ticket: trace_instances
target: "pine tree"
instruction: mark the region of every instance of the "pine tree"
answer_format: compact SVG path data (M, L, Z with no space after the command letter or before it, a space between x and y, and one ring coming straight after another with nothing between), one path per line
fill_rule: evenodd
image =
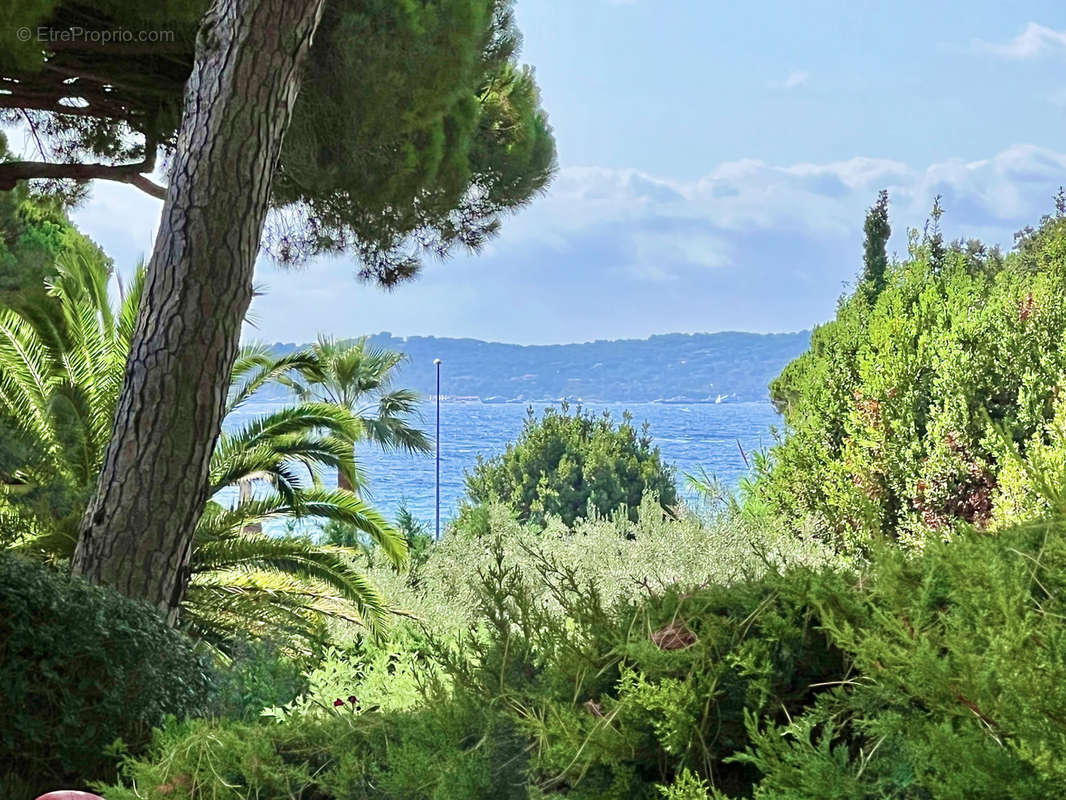
M417 272L419 251L442 255L456 245L476 248L497 229L502 212L522 205L546 185L554 165L554 146L531 73L514 62L518 41L508 0L218 0L182 0L164 5L112 0L92 4L31 0L8 8L7 42L0 50L0 76L10 88L0 101L8 120L25 120L41 146L42 160L0 164L0 190L24 179L124 181L165 200L113 432L94 499L85 515L73 571L157 605L173 618L188 580L192 533L206 503L209 457L220 431L228 377L252 291L252 272L269 213L266 242L282 260L345 250L359 256L359 274L389 286ZM150 180L160 148L167 156L169 184L165 190ZM127 31L115 41L62 36L76 29L93 33Z

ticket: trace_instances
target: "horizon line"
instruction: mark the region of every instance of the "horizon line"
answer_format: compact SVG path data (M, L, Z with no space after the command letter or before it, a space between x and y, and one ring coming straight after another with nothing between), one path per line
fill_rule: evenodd
M479 338L470 336L440 336L428 334L397 335L390 331L383 331L346 337L334 337L341 341L387 336L405 343L412 340L425 339L453 342L471 342L512 347L544 348L637 342L648 342L655 338L736 335L768 337L773 336L794 336L804 334L810 334L817 325L813 325L809 328L789 331L753 331L731 330L688 332L670 332L651 334L643 338L629 337L562 342L534 343L509 342ZM311 344L313 340L303 342L274 340L270 345L290 345L299 346ZM242 344L253 341L266 342L266 339L242 338Z

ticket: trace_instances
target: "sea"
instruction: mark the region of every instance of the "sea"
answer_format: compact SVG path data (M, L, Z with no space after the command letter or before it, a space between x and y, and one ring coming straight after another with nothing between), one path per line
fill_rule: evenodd
M685 487L684 474L705 471L728 489L735 489L742 478L749 473L752 453L772 446L776 430L783 422L769 402L724 402L716 403L583 403L581 407L596 414L606 411L617 421L628 410L637 426L647 421L654 444L660 448L663 460L675 467L682 495L692 495ZM464 490L464 475L475 466L478 456L489 458L503 451L520 434L529 407L539 416L551 403L494 403L442 400L440 407L440 497L442 526L457 513ZM365 496L391 520L402 505L432 529L435 520L435 454L413 455L400 452L383 452L378 448L361 444L356 450L357 461L370 479ZM277 403L248 403L226 420L229 428L279 407ZM432 401L421 407L421 425L432 440L435 434L436 408ZM335 478L328 474L323 477L331 486Z

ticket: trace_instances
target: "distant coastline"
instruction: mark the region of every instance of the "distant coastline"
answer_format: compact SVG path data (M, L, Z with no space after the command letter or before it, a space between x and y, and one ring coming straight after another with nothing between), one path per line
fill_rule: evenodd
M396 383L430 397L436 388L433 359L442 359L441 391L450 402L513 403L552 403L564 399L572 403L618 403L707 404L769 401L768 385L789 362L807 349L811 332L761 334L738 332L657 335L641 340L598 341L563 345L522 345L437 337L398 337L386 332L368 337L373 346L406 353L409 360L397 370ZM271 347L279 355L301 348L302 344L278 342Z
M652 399L618 398L607 399L595 397L529 397L509 398L497 396L483 398L478 396L462 396L442 394L441 401L451 403L508 404L535 403L560 403L579 404L584 403L592 405L635 403L650 403L668 405L713 405L727 402L734 403L769 402L769 399L757 400L739 400L723 397L677 397Z

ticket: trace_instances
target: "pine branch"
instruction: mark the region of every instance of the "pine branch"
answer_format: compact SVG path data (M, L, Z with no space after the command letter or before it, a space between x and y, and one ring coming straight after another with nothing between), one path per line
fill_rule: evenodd
M18 181L30 179L68 179L80 181L96 179L108 180L130 184L153 197L164 200L166 193L166 187L156 184L142 173L151 170L152 166L145 167L147 161L134 164L119 165L66 163L60 164L41 162L19 161L0 164L0 191L12 190Z

